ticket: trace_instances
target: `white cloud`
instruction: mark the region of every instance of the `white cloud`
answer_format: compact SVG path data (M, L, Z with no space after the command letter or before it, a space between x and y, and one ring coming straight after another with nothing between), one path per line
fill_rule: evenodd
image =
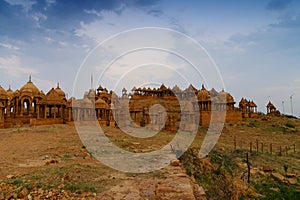
M33 5L37 2L36 1L28 0L5 0L6 2L12 5L21 5L24 9L26 12L30 10L32 6Z
M0 46L13 50L19 50L20 48L16 46L10 44L4 43L0 43Z
M95 9L87 10L85 8L84 12L88 14L93 14L99 17L101 17L101 12L96 11Z
M37 74L40 73L36 70L31 68L23 67L21 65L21 58L15 55L10 55L12 56L4 57L0 57L0 70L4 72L6 74L13 77L19 77L22 75Z
M46 20L47 20L47 16L39 12L35 12L37 13L32 14L32 17L35 22L37 27L40 28L41 27L40 22L42 22Z

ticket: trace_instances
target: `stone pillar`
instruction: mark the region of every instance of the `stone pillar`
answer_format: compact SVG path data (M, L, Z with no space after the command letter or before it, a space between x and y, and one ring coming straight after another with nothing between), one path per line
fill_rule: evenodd
M53 111L54 115L53 117L55 120L56 116L56 105L54 105L53 109L54 109Z
M77 108L77 121L80 121L81 119L80 117L81 113L81 108Z
M36 105L37 120L38 119L40 118L40 106L38 105Z
M21 104L20 109L21 107L20 112L20 116L23 116L24 108L24 104L23 106L24 103L21 99Z
M0 105L0 129L3 124L4 127L4 107L3 109Z
M44 113L44 117L46 120L47 116L47 106L45 106L43 107L44 111L43 109Z

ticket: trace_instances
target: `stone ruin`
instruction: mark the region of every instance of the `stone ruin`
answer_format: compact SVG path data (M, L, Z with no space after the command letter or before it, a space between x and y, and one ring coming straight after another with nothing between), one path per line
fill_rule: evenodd
M124 88L121 96L100 86L96 89L91 89L85 93L83 99L77 99L73 97L67 99L64 91L60 87L58 83L56 88L51 88L46 94L41 90L32 82L30 77L27 83L18 90L12 91L10 87L7 91L0 86L0 128L18 127L28 123L32 126L39 125L70 123L75 121L86 122L96 120L103 126L123 127L121 126L146 127L155 130L162 130L175 131L179 128L182 121L187 122L182 125L184 130L191 131L195 129L194 125L207 126L210 124L212 111L226 111L225 122L237 122L242 120L242 118L249 118L258 117L257 108L256 104L252 101L243 98L239 103L239 107L235 107L235 101L231 94L223 90L218 92L213 88L209 91L202 84L202 88L198 90L192 85L182 91L176 84L172 89L163 84L158 88L133 88L130 93ZM274 114L279 112L270 101L267 107L267 114Z

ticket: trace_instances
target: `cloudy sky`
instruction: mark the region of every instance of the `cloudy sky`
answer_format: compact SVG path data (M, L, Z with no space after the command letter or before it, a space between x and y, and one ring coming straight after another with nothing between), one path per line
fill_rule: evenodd
M300 117L300 1L294 0L224 1L220 0L186 1L148 0L108 1L78 0L73 1L59 0L0 0L0 85L7 89L10 84L14 91L27 82L30 73L34 83L41 89L46 92L58 82L68 95L71 96L76 74L85 59L97 45L113 35L135 28L150 27L159 27L174 30L189 36L199 43L207 52L217 66L225 85L225 89L232 94L237 102L243 96L256 102L260 111L265 112L266 103L270 100L282 111L284 102L285 113L291 114L290 97L293 93L293 114ZM174 68L183 70L185 66L174 58L162 53L161 57L168 65L172 64ZM122 75L123 71L120 64L119 68L112 68L109 73ZM191 79L191 83L199 89L204 80L195 81ZM159 75L159 65L144 67L155 71ZM98 83L97 65L94 77L94 88ZM165 83L176 83L173 78L166 76ZM142 76L144 81L152 81L152 77ZM101 59L112 59L103 52ZM103 82L104 87L112 87L108 82ZM149 72L141 70L135 73L147 73ZM129 56L125 59L136 59ZM130 87L125 80L124 85ZM90 82L87 76L86 84ZM151 56L155 57L155 51ZM218 90L222 90L216 86Z

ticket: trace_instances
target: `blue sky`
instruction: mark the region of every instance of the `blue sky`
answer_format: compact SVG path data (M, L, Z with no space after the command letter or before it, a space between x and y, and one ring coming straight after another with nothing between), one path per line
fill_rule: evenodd
M76 0L72 1L60 0L0 0L0 85L6 89L10 84L13 90L18 89L27 81L30 74L38 87L46 92L59 81L61 86L70 96L76 74L81 64L90 51L101 42L114 34L134 28L149 27L159 27L172 29L183 33L193 38L206 49L218 67L225 85L225 89L231 92L237 102L243 96L256 102L260 111L266 112L265 106L270 99L282 112L284 100L285 112L291 115L290 96L293 92L294 114L300 117L300 1L292 0L223 1L219 0L187 1L171 1L163 0L149 1L145 0L111 1ZM198 88L202 85L202 80L192 83Z

